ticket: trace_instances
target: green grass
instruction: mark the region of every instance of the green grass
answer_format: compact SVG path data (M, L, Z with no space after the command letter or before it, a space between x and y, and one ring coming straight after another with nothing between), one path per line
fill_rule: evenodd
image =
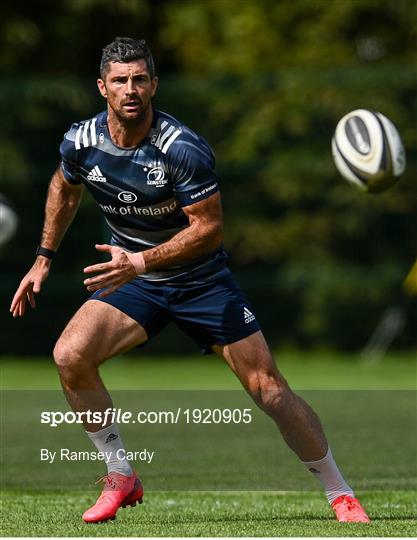
M255 425L253 434L248 436L244 430L232 435L226 430L217 435L205 429L194 433L186 427L154 430L148 427L125 426L125 441L130 448L139 435L158 451L158 460L149 467L141 467L146 492L144 504L133 509L120 510L116 521L98 525L83 525L81 514L97 497L91 482L102 470L103 464L91 464L59 470L40 463L32 448L40 440L49 446L50 442L89 446L76 426L59 433L37 423L37 409L46 403L57 410L61 392L39 393L37 389L59 390L58 376L51 360L2 358L0 364L2 389L27 389L31 406L19 400L20 392L4 393L2 419L4 440L2 448L2 509L1 530L3 536L168 536L414 536L417 529L415 442L415 405L416 367L414 355L388 355L380 364L369 364L352 355L282 353L277 356L279 366L292 385L311 401L323 419L342 469L357 491L372 520L370 525L338 523L315 482L287 449L268 418ZM140 353L136 356L116 358L102 368L103 378L117 400L128 402L137 395L153 406L168 407L172 396L166 390L183 389L176 400L214 396L204 391L209 389L230 390L240 389L240 385L228 368L217 357L165 358L146 357ZM237 464L246 467L248 490L242 491ZM224 399L245 399L239 392L223 393ZM184 449L195 441L191 455L184 457ZM231 452L235 457L233 463L226 461ZM32 443L25 446L28 436Z
M396 389L400 390L416 388L416 357L415 353L389 354L379 363L368 363L356 355L344 355L327 352L321 353L276 353L275 357L279 368L293 387L297 389L330 389L334 390L347 389L379 389ZM240 384L225 363L214 355L181 357L148 357L140 352L135 356L125 356L112 359L102 366L101 372L104 380L110 389L195 389L241 389ZM61 389L55 367L51 358L46 359L36 358L30 359L0 357L1 387L9 389Z
M79 519L82 513L94 499L93 493L82 494L78 492L28 493L5 492L4 497L4 518L3 525L5 533L10 536L98 536L102 537L121 536L197 536L275 536L414 536L417 525L416 516L417 508L415 496L412 492L377 492L363 493L362 498L372 519L371 524L341 524L335 521L333 514L319 493L248 492L151 492L144 498L144 505L120 510L115 521L104 524L86 525Z

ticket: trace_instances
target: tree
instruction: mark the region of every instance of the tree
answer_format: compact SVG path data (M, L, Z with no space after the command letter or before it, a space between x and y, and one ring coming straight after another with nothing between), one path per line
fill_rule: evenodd
M74 121L94 115L103 105L94 87L101 48L117 34L145 37L154 51L161 80L156 105L175 115L206 136L215 151L226 215L226 244L234 267L252 271L249 282L269 294L271 306L265 317L275 325L274 304L282 305L295 340L320 339L329 343L354 343L364 331L363 320L372 320L413 259L415 250L416 174L415 142L416 110L415 40L416 6L413 0L210 0L206 1L168 0L155 3L148 0L69 0L59 3L44 0L20 5L5 4L2 14L0 63L6 75L0 85L3 106L0 140L0 165L1 189L10 197L33 228L21 227L13 258L4 260L4 270L13 273L27 263L39 236L42 203L48 179L59 159L57 148L65 130ZM331 160L330 139L339 117L359 106L382 111L397 124L408 153L407 171L398 186L379 196L365 196L340 179ZM92 246L101 232L95 206L87 198L78 220L87 241L80 246L76 232L71 231L60 259L67 272L76 272L94 253ZM266 273L265 279L259 279L261 266Z

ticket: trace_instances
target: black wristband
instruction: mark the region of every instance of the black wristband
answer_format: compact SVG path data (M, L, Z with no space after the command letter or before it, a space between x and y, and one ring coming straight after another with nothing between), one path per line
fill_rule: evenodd
M40 255L45 257L52 260L56 252L52 250L39 246L38 245L36 252L36 256Z

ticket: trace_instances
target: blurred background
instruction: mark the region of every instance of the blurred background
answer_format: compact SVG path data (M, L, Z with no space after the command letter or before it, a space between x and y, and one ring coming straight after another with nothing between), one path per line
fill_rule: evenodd
M392 347L405 351L415 348L416 301L402 299L402 283L416 257L417 163L416 145L417 95L416 58L417 3L413 0L193 0L65 0L6 3L2 7L0 61L1 72L0 191L12 203L20 220L14 237L0 249L1 354L49 355L62 328L87 295L82 284L82 268L100 259L93 244L109 240L101 215L88 194L53 263L53 270L38 299L37 309L14 321L7 311L17 285L33 261L42 226L44 200L50 176L59 163L58 146L71 123L93 116L105 107L96 87L101 49L116 36L145 37L153 52L161 80L155 106L177 117L207 139L215 151L225 213L225 242L232 268L255 309L265 333L274 348L359 351L366 345L385 309L399 302L408 315ZM406 148L408 169L395 187L380 195L365 195L340 178L331 159L330 140L339 117L358 107L380 111L396 123ZM195 344L172 327L164 331L166 339L156 339L147 347L148 354L196 352Z

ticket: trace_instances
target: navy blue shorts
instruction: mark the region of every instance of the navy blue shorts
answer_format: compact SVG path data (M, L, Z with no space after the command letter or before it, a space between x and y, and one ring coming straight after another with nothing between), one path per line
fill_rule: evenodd
M246 298L229 270L218 279L188 283L168 284L163 282L147 281L139 277L121 287L115 292L104 298L98 298L99 290L89 298L102 301L115 307L135 320L145 328L149 339L156 335L171 321L197 342L203 353L208 354L212 352L211 345L224 345L233 343L258 331L260 327Z

